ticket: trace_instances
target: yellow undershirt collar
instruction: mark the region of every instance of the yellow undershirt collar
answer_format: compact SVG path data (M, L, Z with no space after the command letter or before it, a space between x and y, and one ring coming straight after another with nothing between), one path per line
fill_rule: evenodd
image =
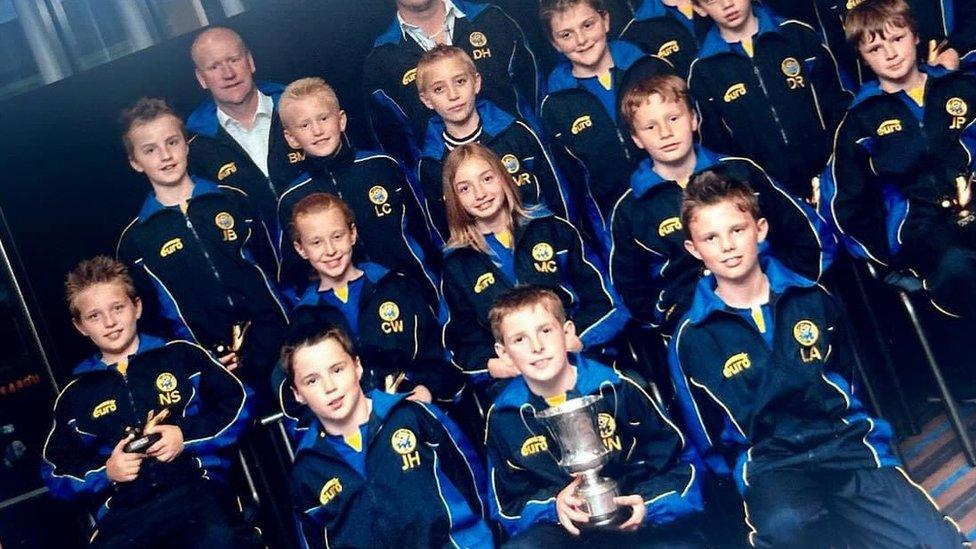
M509 230L504 230L499 232L494 235L497 241L507 248L511 249L513 244L513 233Z
M344 442L351 448L357 452L362 452L362 435L360 431L357 432L347 437L343 437Z
M920 107L924 107L924 96L925 88L924 83L923 85L906 91L907 95Z
M566 402L567 398L566 392L561 394L550 397L545 397L545 400L549 406L558 406Z

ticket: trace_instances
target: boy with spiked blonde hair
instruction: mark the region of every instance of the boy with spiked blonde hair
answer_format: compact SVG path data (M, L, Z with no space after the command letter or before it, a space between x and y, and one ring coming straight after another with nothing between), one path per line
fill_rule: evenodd
M430 235L404 172L394 159L381 153L356 150L345 134L347 118L332 87L320 78L303 78L290 83L283 92L279 109L284 128L284 136L290 145L304 152L303 171L281 194L277 209L277 247L282 259L280 282L289 299L294 301L312 278L308 264L298 256L288 235L293 209L302 198L317 192L331 193L343 199L354 212L360 237L359 251L367 259L410 277L421 287L428 302L436 307L437 300L436 250L430 243Z

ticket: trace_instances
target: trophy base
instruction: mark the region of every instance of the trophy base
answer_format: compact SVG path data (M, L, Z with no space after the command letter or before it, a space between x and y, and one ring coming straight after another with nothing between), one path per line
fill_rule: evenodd
M579 524L580 528L591 529L605 529L615 527L626 519L618 505L614 502L614 498L619 495L616 482L607 478L597 477L596 481L584 480L576 491L576 496L583 500L590 517L588 522Z
M584 529L589 530L614 529L625 521L627 517L623 514L619 508L609 514L599 516L591 516L589 521L586 523L577 525Z

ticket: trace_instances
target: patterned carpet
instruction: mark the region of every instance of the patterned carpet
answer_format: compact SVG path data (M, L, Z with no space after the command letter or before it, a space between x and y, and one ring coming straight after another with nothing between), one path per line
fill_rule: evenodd
M905 438L900 445L908 470L914 480L923 486L936 501L942 511L952 517L970 540L976 540L976 469L968 465L956 440L955 434L945 417L940 415L925 424L917 436ZM976 409L968 408L966 414L970 432L976 436Z

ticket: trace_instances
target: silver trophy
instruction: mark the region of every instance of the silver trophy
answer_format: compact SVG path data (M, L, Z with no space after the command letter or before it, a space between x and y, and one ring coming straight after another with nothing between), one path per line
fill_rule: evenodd
M618 495L617 484L614 480L599 476L599 471L609 460L609 451L604 445L598 431L595 406L603 398L599 396L585 396L569 400L560 405L535 413L535 417L543 423L559 446L561 457L557 465L572 475L578 474L584 478L576 489L574 495L583 501L583 508L590 516L589 522L580 526L599 528L614 525L618 520L618 506L613 500Z

